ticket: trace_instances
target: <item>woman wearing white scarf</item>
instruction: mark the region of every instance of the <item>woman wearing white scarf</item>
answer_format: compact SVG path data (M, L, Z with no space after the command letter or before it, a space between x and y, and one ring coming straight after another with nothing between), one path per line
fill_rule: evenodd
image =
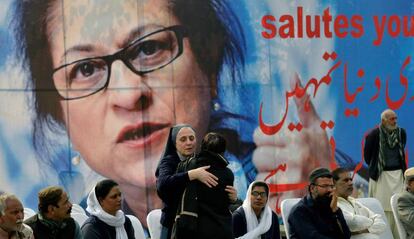
M279 226L277 216L268 205L269 187L264 181L254 181L249 186L244 202L233 214L233 229L234 237L238 239L271 239L280 238Z
M126 218L121 208L121 200L122 202L121 193L118 184L112 180L106 179L99 182L90 192L87 199L87 206L86 210L91 215L82 227L82 234L85 239L135 239L134 232L130 219Z

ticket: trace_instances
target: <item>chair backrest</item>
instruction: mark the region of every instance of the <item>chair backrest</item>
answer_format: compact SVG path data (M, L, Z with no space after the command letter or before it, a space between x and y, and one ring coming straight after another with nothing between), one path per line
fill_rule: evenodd
M289 239L289 231L288 218L291 210L293 206L297 204L300 200L302 198L293 198L291 199L284 199L281 203L281 213L285 231L286 237L288 239Z
M160 222L161 216L161 209L153 209L147 216L147 222L148 228L150 235L151 239L160 239L161 232L162 228L162 226Z
M86 214L74 212L71 212L71 217L79 224L80 228L88 218L88 216Z
M29 219L27 218L31 217L37 213L32 209L30 208L24 208L24 220Z
M126 215L131 221L132 225L134 229L134 231L135 239L144 239L146 238L144 230L141 223L138 218L133 215Z
M390 225L385 214L382 206L378 199L368 197L370 198L357 198L357 201L361 203L372 211L377 214L380 214L382 218L386 224L386 229L383 233L379 235L379 239L392 239L393 237L390 227Z
M76 204L72 204L72 212L74 213L78 213L87 215L85 210L80 205Z
M390 200L390 202L391 206L393 214L393 215L397 228L400 239L406 239L407 235L406 231L398 215L398 204L397 206L399 195L397 194L393 194Z

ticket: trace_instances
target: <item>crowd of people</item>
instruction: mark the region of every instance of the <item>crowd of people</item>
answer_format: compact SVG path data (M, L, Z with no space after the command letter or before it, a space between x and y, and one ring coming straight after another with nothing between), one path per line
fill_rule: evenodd
M344 168L332 172L325 168L313 168L329 166L331 154L335 154L336 161L341 165L338 152L331 152L327 132L321 129L318 113L306 98L294 99L298 116L304 127L300 134L289 132L268 137L257 130L252 140L253 130L246 125L258 125L247 116L230 111L223 104L228 98L220 98L224 91L223 85L235 87L244 81L242 75L245 63L246 45L240 22L225 1L202 0L146 1L101 1L86 3L82 1L28 0L16 1L13 18L17 49L27 75L29 91L33 91L33 133L34 145L40 159L53 170L58 157L54 157L56 138L65 134L72 151L77 151L92 171L112 180L99 181L87 197L87 211L91 217L81 226L70 217L71 204L63 187L49 187L39 191L39 213L23 222L21 202L14 195L3 194L0 201L0 236L7 238L42 238L133 238L131 222L124 214L134 214L143 224L147 213L153 209L163 207L161 221L162 229L161 238L233 238L280 238L278 216L269 208L270 188L265 182L254 180L263 179L278 163L292 163L287 172L289 176L281 180L274 176L271 180L284 183L309 180L308 193L293 210L290 218L291 238L309 238L314 234L316 238L362 237L383 232L386 220L396 237L396 229L389 201L392 195L404 191L404 181L410 179L404 150L407 136L405 130L397 126L397 115L391 110L385 110L381 116L381 124L367 136L364 149L364 157L369 169L369 196L379 199L385 211L385 220L352 198L352 178ZM404 225L409 226L414 218L401 207L400 214L405 216ZM409 200L413 186L407 181L407 191L398 202ZM230 169L232 164L243 172L235 177ZM248 189L243 202L240 198L240 189ZM299 151L294 159L290 158L292 148ZM232 140L232 147L226 149L226 139ZM199 153L197 142L204 135ZM294 83L300 85L300 79L294 76ZM189 123L169 128L178 122ZM239 187L234 186L237 177Z
M228 165L228 160L223 156L226 149L226 139L220 133L210 132L204 136L201 143L201 150L197 153L197 137L194 128L187 124L179 124L170 129L168 140L156 171L157 183L157 191L164 204L160 223L162 227L160 239L212 238L271 239L281 238L278 216L269 206L270 189L265 181L255 181L250 184L244 202L237 198L237 191L233 186L234 176ZM23 218L23 205L17 197L4 192L0 197L0 238L42 238L46 239L59 238L114 239L135 238L134 231L131 221L122 210L122 194L118 183L110 179L104 179L96 184L88 195L86 208L89 218L81 225L71 217L72 205L67 194L61 186L50 186L43 189L38 193L38 213L28 218ZM376 238L395 223L386 214L386 219L352 197L354 190L352 170L340 167L331 171L327 168L319 167L310 172L309 178L308 193L292 209L288 217L289 237L298 239L315 238L351 238L355 239ZM398 193L398 215L407 233L408 238L414 238L413 222L414 218L414 168L407 168L403 162L400 148L404 149L406 138L404 130L396 126L396 114L391 110L385 110L381 117L381 123L378 129L374 129L366 138L365 155L370 170L370 192L381 193L377 198L386 213L392 195ZM381 189L380 179L387 184L387 190ZM377 157L371 155L370 148L375 148ZM393 238L400 238L396 232ZM398 176L391 177L392 173Z
M77 202L84 200L91 188L103 177L115 180L123 193L123 210L138 217L142 222L149 211L163 206L157 191L155 172L169 135L169 128L178 123L189 123L197 133L198 140L209 131L219 132L232 142L225 154L235 177L234 187L238 189L239 198L244 196L249 183L269 173L274 166L285 161L292 146L298 150L295 159L288 158L291 165L285 174L290 177L273 179L283 183L294 183L305 180L311 168L298 166L303 164L329 166L331 152L326 130L320 128L320 115L309 100L296 100L294 105L304 128L299 135L290 131L270 137L261 134L255 114L258 105L251 103L248 99L258 100L259 83L251 84L245 73L247 51L244 30L229 1L205 0L143 0L95 1L88 3L83 1L28 0L15 2L12 21L18 62L22 63L27 89L30 94L30 108L33 113L32 137L42 175L58 175L66 189L75 188ZM336 161L344 164L353 164L348 158L336 153ZM189 171L191 176L206 176L201 170ZM300 81L298 77L285 77L283 85L289 81ZM282 137L289 137L288 144ZM274 151L280 152L268 157Z

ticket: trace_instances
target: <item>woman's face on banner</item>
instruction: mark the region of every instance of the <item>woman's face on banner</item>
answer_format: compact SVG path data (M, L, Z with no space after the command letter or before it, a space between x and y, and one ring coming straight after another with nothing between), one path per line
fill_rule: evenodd
M157 164L164 149L170 127L177 123L189 123L202 136L207 130L211 102L209 78L201 71L190 47L188 37L183 37L183 53L171 63L162 68L152 72L138 75L130 70L121 59L112 62L107 88L89 96L79 99L61 101L64 121L74 147L78 150L89 166L100 174L113 179L120 183L126 183L141 187L152 186L155 182L154 174ZM114 54L138 39L160 29L180 24L168 7L168 1L164 0L145 1L141 0L101 0L97 1L65 0L54 5L49 14L50 20L47 26L54 68L83 59ZM101 63L83 64L67 70L68 77L83 79L77 81L83 84L89 75L100 74L109 68ZM155 45L151 39L136 48L136 55L126 57L127 62L140 53L146 58L158 50L171 46ZM171 35L162 35L160 39L170 39Z

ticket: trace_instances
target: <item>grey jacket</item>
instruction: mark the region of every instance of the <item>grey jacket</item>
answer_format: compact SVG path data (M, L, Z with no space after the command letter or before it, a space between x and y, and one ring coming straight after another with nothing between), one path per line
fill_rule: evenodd
M403 225L407 233L407 239L414 239L414 193L407 192L403 192L398 195L400 196L399 197L397 202L398 210L398 214L399 218Z

